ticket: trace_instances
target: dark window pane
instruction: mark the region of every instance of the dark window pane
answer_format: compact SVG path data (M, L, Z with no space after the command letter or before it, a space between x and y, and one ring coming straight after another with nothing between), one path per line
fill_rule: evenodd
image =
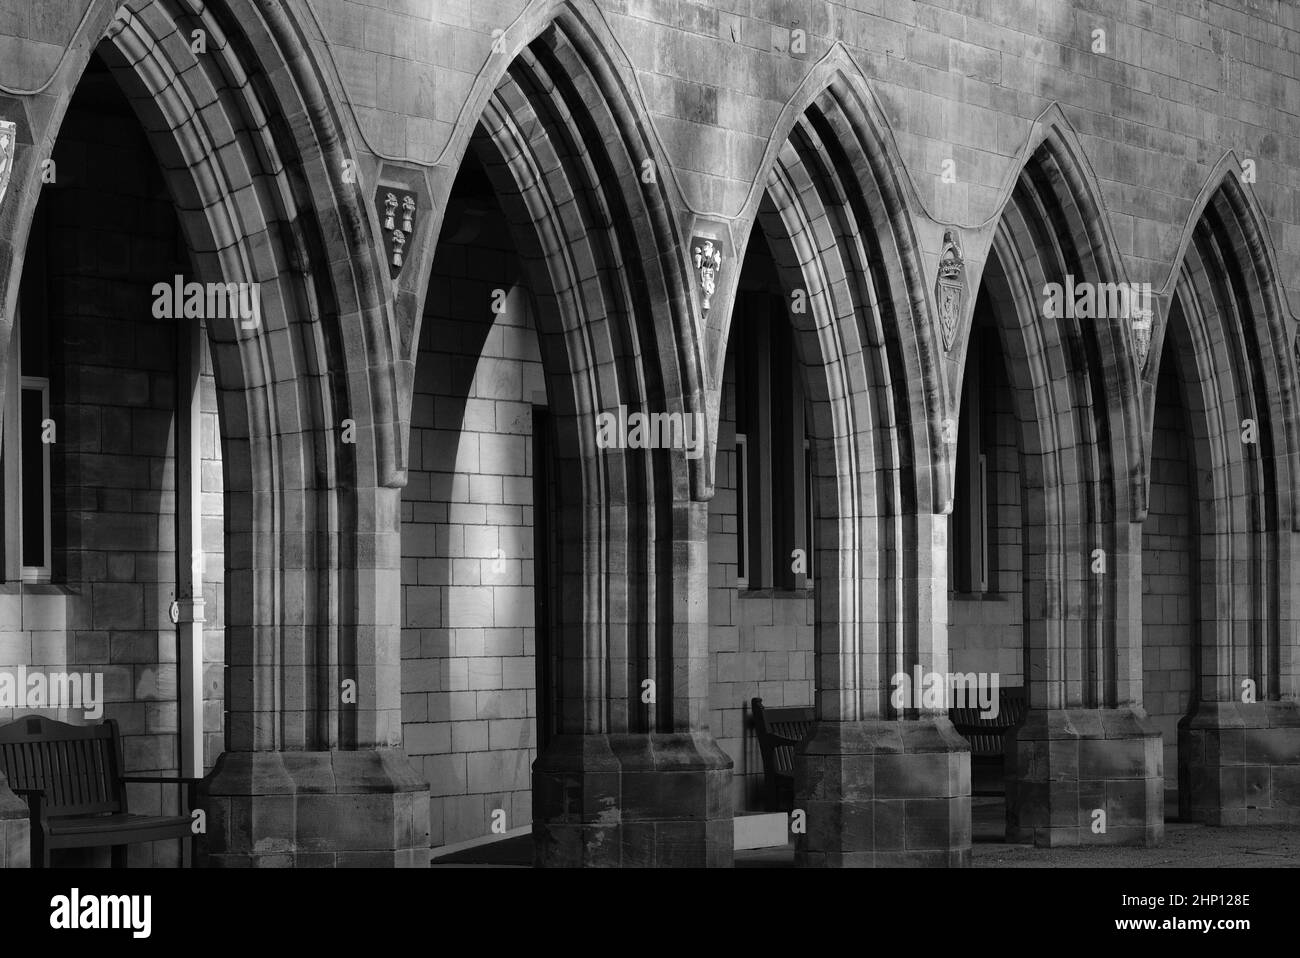
M736 447L737 515L736 521L737 529L737 577L742 580L748 580L748 530L746 526L747 511L746 506L748 493L747 484L748 465L747 460L747 446L745 442L738 442Z
M806 569L806 579L811 581L813 577L814 539L814 514L813 510L814 494L811 445L807 444L804 451L805 531L805 554L807 558Z
M43 401L42 390L24 388L21 392L21 416L22 528L22 565L27 566L45 566L45 499L46 495L44 469L45 446L42 442Z
M44 323L28 318L34 316L34 311L29 309L23 312L20 319L21 327L20 341L21 357L21 375L27 376L44 377L48 374L48 349L46 341L46 329Z

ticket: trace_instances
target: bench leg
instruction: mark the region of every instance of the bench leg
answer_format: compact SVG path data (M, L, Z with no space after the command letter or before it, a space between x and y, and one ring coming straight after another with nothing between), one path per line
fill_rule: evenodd
M50 850L47 844L43 833L39 826L33 826L31 832L31 853L30 868L50 868Z
M127 856L128 846L124 845L114 845L111 849L111 867L115 869L127 867Z

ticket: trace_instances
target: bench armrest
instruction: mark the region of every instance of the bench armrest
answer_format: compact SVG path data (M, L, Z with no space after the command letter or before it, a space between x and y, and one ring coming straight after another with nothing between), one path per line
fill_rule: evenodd
M12 792L16 795L25 797L28 805L30 822L33 828L39 828L43 830L46 820L46 811L43 800L45 796L45 790L40 788L11 788Z
M178 776L162 776L128 775L119 777L119 782L124 785L131 784L167 784L181 786L184 797L184 804L192 811L197 803L197 785L203 780L199 778Z

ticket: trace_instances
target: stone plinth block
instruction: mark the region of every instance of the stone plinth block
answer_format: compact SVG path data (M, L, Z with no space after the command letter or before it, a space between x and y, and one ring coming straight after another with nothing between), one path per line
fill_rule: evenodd
M10 789L5 775L0 771L0 868L30 868L30 854L31 848L29 811L27 803L14 794Z
M199 803L207 812L207 835L199 841L198 864L214 867L428 867L430 858L428 788L399 749L371 749L352 751L306 752L229 752L221 755L212 774L199 788Z
M807 867L969 866L971 855L970 756L968 744L946 717L928 717L916 720L880 720L849 722L819 721L794 757L795 810L803 812L807 831L796 834L796 866Z
M533 830L536 864L551 867L728 867L733 864L733 830L731 796L732 761L707 732L557 736L533 765Z
M1111 709L1030 709L1022 726L1007 736L1006 756L1007 840L1045 847L1097 844L1153 846L1163 840L1164 816L1163 791L1163 743L1159 731L1141 710L1131 708Z
M1179 722L1179 817L1214 825L1227 825L1300 823L1300 705L1294 702L1200 702L1192 714Z

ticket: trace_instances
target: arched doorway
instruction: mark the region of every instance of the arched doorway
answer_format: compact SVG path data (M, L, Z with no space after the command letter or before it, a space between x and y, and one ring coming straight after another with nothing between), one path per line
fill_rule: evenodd
M449 474L448 524L484 501L473 497L509 487L517 498L483 519L493 528L463 533L485 537L476 585L457 583L454 561L436 615L411 614L412 582L407 575L407 635L433 621L478 641L488 589L510 597L509 624L498 636L494 603L492 633L513 651L514 633L535 629L533 653L468 655L468 676L484 694L524 692L524 714L499 719L477 714L436 734L429 774L448 773L433 791L478 816L509 804L524 824L528 799L539 865L723 865L731 863L729 762L707 733L705 503L697 498L700 455L675 441L646 443L642 432L615 435L636 416L702 424L701 396L691 381L689 309L684 253L671 255L677 228L668 217L667 182L640 178L649 146L641 120L611 78L608 51L589 35L590 25L563 12L514 59L489 98L451 192L459 222L449 212L435 256L435 281L424 317L433 350L454 351L462 365L432 390L436 420L456 458L419 464ZM438 306L440 276L466 268L475 301ZM457 749L456 725L470 743L483 722L515 722L495 749L489 724L484 756ZM474 425L480 387L513 410L514 418ZM440 340L448 311L469 336L454 347ZM479 762L497 767L477 792L469 768ZM499 382L474 384L472 370L505 369ZM495 583L493 563L518 571L520 582ZM483 230L494 224L505 250L485 250ZM501 343L515 350L504 365L486 352ZM517 776L534 753L530 791ZM418 389L413 421L428 414ZM467 792L455 781L463 755ZM529 515L504 512L528 501ZM412 544L422 536L407 522ZM471 500L459 499L461 479Z
M240 601L212 604L224 614L224 696L210 718L223 717L222 752L200 794L211 825L201 844L212 864L266 865L417 862L427 851L421 786L400 755L397 625L384 600L397 586L397 499L390 308L375 294L379 244L370 245L358 191L331 115L317 109L321 79L296 43L291 15L280 9L211 4L199 9L161 0L136 7L92 8L82 26L108 38L97 50L129 102L161 171L193 274L183 277L208 289L260 290L259 316L205 308L206 331L221 432L220 493L224 520L225 589ZM0 244L26 244L41 190L42 144L56 142L67 101L53 110L27 112L33 143L20 143L3 216L16 227ZM59 83L71 90L91 51L84 48L61 61ZM213 41L203 57L183 42L163 42L198 28ZM6 302L20 299L17 272L3 276ZM204 368L195 337L185 358L186 370ZM178 534L179 570L191 570L190 547ZM193 496L202 510L202 465L191 471ZM129 271L131 248L125 245L112 252ZM180 625L194 631L181 593ZM339 815L361 802L368 815ZM160 523L160 542L179 523ZM202 436L202 407L190 434ZM172 274L142 290L154 295ZM5 262L22 261L7 247ZM347 261L347 275L329 265Z
M183 287L195 276L187 244L148 136L104 58L114 55L107 42L91 58L64 115L28 238L6 381L3 462L5 543L3 602L13 607L2 666L82 676L97 700L12 710L12 715L39 714L76 724L117 721L127 774L201 776L210 771L223 746L225 604L223 436L204 305L188 316L176 310L176 280ZM174 787L132 785L128 796L132 812L177 815L181 797ZM131 864L173 865L181 849L171 842L130 846ZM108 855L72 849L54 854L53 864L88 863Z
M1181 261L1171 280L1172 296L1168 319L1153 349L1149 377L1180 382L1186 441L1195 478L1187 590L1191 607L1188 712L1178 723L1177 752L1178 805L1180 818L1213 824L1287 823L1300 819L1295 789L1300 773L1296 758L1297 714L1294 685L1296 655L1294 551L1297 531L1294 455L1298 420L1294 410L1295 350L1279 297L1272 251L1251 198L1234 174L1204 195L1204 206L1191 221ZM1156 401L1153 447L1160 437L1160 403Z

